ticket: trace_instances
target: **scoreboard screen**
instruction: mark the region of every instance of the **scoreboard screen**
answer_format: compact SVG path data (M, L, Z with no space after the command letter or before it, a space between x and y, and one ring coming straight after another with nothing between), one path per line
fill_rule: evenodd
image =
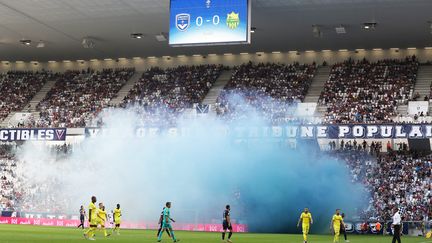
M170 46L188 46L211 45L236 44L246 44L250 43L250 23L251 18L250 13L251 11L250 0L171 0L170 9L170 19L169 42Z

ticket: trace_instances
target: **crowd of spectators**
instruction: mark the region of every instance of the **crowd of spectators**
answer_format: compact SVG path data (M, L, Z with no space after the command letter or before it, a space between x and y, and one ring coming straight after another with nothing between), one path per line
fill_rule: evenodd
M334 65L318 102L328 108L324 118L312 122L295 114L296 104L304 100L316 71L316 64L304 65L296 63L291 65L271 63L254 64L250 62L236 67L230 80L219 95L215 109L218 115L227 121L237 120L254 114L274 124L291 122L310 123L383 123L395 121L397 114L397 106L418 98L413 91L419 64L415 56L399 60L387 59L375 62L349 60ZM62 74L53 74L49 72L11 72L0 75L0 90L3 95L0 99L0 120L5 118L11 111L20 111L43 85L47 79L57 79L55 86L37 106L41 118L32 118L23 126L48 127L83 127L90 124L101 110L110 106L110 102L135 71L131 69L108 69L99 72L91 70L79 71L67 71ZM190 108L202 101L225 67L218 65L202 65L198 66L182 66L167 69L153 68L145 72L123 101L121 107L132 107L142 118L142 123L161 125L165 123L171 124L185 109Z
M10 153L11 149L11 146L0 146L0 209L3 210L14 209L17 199L19 195L14 189L17 181L15 172L16 168L16 161L14 160L14 156Z
M15 155L17 145L0 145L0 212L3 211L45 213L65 213L68 204L66 197L61 197L54 191L60 191L58 187L62 184L56 179L48 179L42 183L29 183L31 178L27 177L25 169L22 165L26 162L21 160ZM56 158L60 159L70 150L70 146L64 145L59 145L55 146L51 146L49 150L50 152L60 154Z
M177 117L187 108L191 108L202 101L221 73L224 67L220 65L201 65L197 66L181 66L174 68L163 69L159 68L152 68L143 74L142 78L136 84L124 100L122 107L127 107L137 112L141 118L140 121L144 124L151 124L160 126L172 124Z
M380 123L391 122L393 118L397 115L397 106L400 104L405 104L414 97L413 91L416 80L419 63L414 55L401 60L387 59L372 63L366 60L356 61L350 59L342 63L335 64L331 70L330 76L323 90L319 101L321 105L327 106L327 111L324 121L326 123Z
M111 99L115 98L118 92L122 87L134 73L134 69L107 69L100 71L89 70L79 71L67 71L58 79L54 87L50 90L45 98L39 103L37 108L40 112L40 119L33 120L33 125L37 127L84 127L92 121L98 114L103 109L109 106Z
M413 157L412 155L396 154L389 154L378 157L377 162L376 169L371 171L370 178L366 181L366 185L374 189L372 195L374 202L374 207L378 214L383 214L393 207L400 207L406 220L411 220L415 221L424 220L424 215L431 216L432 194L432 176L431 172L432 166L432 161L430 156L422 157Z
M25 106L42 87L46 82L47 80L55 78L57 74L47 71L34 72L28 71L11 71L0 75L0 122L8 116L10 112L21 111Z
M42 213L46 213L63 214L68 212L69 204L68 200L71 199L65 194L59 193L62 187L62 182L55 178L46 179L43 183L26 183L26 178L22 179L22 184L16 187L20 190L17 207L14 209L21 212Z
M362 215L365 220L373 219L383 221L388 221L391 217L391 213L393 208L397 207L401 210L404 221L426 221L432 219L432 155L419 155L415 152L408 152L402 144L399 151L390 150L387 153L371 154L363 150L356 150L353 148L338 149L330 152L335 156L344 161L350 171L353 181L364 184L367 190L370 194L369 208Z
M353 181L364 184L371 196L368 209L363 216L384 221L390 218L389 214L395 206L401 208L404 220L432 220L432 155L419 155L414 152L409 152L406 144L400 144L399 151L394 151L391 145L387 144L384 154L382 142L350 141L342 141L338 144L334 141L329 142L330 154L344 161L349 170ZM57 79L56 84L39 105L40 119L32 121L32 126L43 127L85 127L104 109L133 74L133 69L109 69L98 72L92 70L80 71L68 71L63 74L54 74L50 72L10 72L0 75L0 120L4 119L11 111L20 111L41 88L47 80ZM324 123L354 123L391 122L396 115L397 106L418 98L413 92L418 66L418 60L413 56L402 60L384 60L373 63L366 60L358 61L349 60L333 66L319 101L319 103L328 107ZM259 115L274 124L297 122L299 118L294 115L294 104L303 101L316 71L316 65L284 64L258 64L248 63L235 68L232 77L218 98L216 110L220 117L229 121L245 118L252 113ZM216 65L201 65L199 66L183 66L167 69L153 68L144 73L142 77L125 98L121 106L139 114L142 125L171 126L185 110L201 102L225 67ZM0 210L40 211L48 210L61 212L63 207L55 194L50 193L53 185L59 185L59 181L50 181L42 185L26 184L25 179L17 171L20 161L13 155L11 146L0 146ZM60 159L73 153L73 149L66 145L52 147L50 151Z
M316 65L301 65L297 63L291 65L270 63L266 63L254 64L250 62L249 63L236 67L230 80L218 98L216 106L216 110L219 115L228 120L236 120L254 113L273 123L279 123L292 121L297 119L294 113L296 109L295 104L303 101L310 86L316 70Z
M370 197L366 210L358 213L362 220L375 220L383 222L389 220L394 207L400 207L404 221L426 221L432 219L432 155L420 155L407 149L406 145L400 143L398 151L387 148L388 152L382 153L382 143L354 142L348 141L334 146L329 154L343 162L351 176L352 182L363 184ZM13 154L11 147L2 145L0 149L0 210L48 213L64 213L68 206L65 198L54 192L61 191L61 181L55 180L47 181L42 184L28 184L23 171L19 169L21 162ZM71 146L59 145L50 148L50 152L62 154L72 153Z
M382 142L378 141L373 141L369 144L366 140L360 141L354 140L350 140L346 141L342 139L338 145L335 140L330 141L328 145L328 150L334 151L335 150L340 150L357 151L361 151L369 153L371 155L377 155L383 152L383 146ZM387 146L387 150L389 149Z

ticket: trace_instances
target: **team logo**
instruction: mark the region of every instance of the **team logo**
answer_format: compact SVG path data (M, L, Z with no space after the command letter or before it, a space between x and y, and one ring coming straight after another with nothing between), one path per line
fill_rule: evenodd
M198 104L200 105L197 105L196 109L198 114L205 114L209 112L210 105L202 104Z
M185 31L189 28L190 24L190 14L187 14L183 13L181 14L177 14L176 17L176 25L177 29L181 31Z
M239 13L231 12L231 13L227 15L227 18L226 22L228 27L233 30L237 28L239 26L240 22Z
M61 140L62 139L65 132L65 130L56 129L55 131L57 136L57 139Z

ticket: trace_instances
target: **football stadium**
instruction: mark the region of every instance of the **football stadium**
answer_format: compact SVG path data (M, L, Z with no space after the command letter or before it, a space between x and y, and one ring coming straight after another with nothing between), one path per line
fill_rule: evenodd
M95 241L124 243L157 242L212 243L218 242L253 243L432 243L432 0L0 0L0 243L58 243Z

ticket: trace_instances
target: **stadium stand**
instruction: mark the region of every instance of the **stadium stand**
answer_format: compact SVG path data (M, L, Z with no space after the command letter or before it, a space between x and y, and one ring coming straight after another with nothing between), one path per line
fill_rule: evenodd
M47 80L53 78L57 75L51 72L47 71L34 72L28 71L11 71L0 75L0 121L4 119L12 112L21 111L30 100L42 87Z
M10 146L0 146L0 202L0 206L1 210L10 210L14 209L17 199L21 196L15 192L14 188L16 184L15 174L16 164L14 157L10 152Z
M44 213L64 213L68 203L67 197L52 192L57 192L59 191L54 189L57 188L61 182L54 179L35 184L31 183L28 183L28 176L23 169L22 164L24 161L19 160L15 155L15 149L18 147L14 145L0 145L0 210L4 211ZM51 146L49 150L51 154L56 155L54 158L59 159L64 158L65 155L70 154L72 147L67 145L58 145L54 146Z
M370 196L369 206L367 210L360 213L362 220L374 220L385 221L389 220L391 209L396 206L400 207L405 221L420 221L432 218L432 155L423 156L408 150L406 146L400 146L400 151L390 151L386 153L380 153L381 143L368 144L364 141L357 143L345 142L329 151L330 156L340 159L348 167L353 182L364 184ZM2 210L12 210L42 212L48 211L61 213L67 205L66 195L63 201L59 201L57 196L52 194L52 188L60 182L54 181L47 182L42 186L24 184L26 175L19 168L21 162L14 156L10 146L2 145L0 149L0 156L1 198L0 203ZM72 146L60 145L51 147L51 153L58 155L58 160L71 154ZM44 193L50 191L51 193Z
M293 117L293 104L303 101L316 70L316 65L301 65L297 63L292 65L269 63L265 64L263 63L257 64L249 63L236 67L232 77L218 98L217 113L227 120L235 120L241 118L246 111L250 109L263 114L265 118L274 123L278 123L292 121Z
M366 60L358 61L348 60L342 63L335 64L332 68L330 76L320 97L320 104L328 106L324 121L327 123L376 123L391 122L393 118L397 115L397 106L400 104L407 104L408 101L414 98L413 90L419 64L415 56L411 56L403 60L383 60L373 63Z
M344 142L337 146L333 141L330 145L332 155L344 161L350 170L353 181L365 184L371 196L369 211L361 213L365 219L387 220L392 207L399 205L403 209L405 220L421 220L431 217L432 196L431 191L431 156L421 156L408 152L406 146L398 152L381 153L382 143L360 143ZM416 98L412 91L416 78L416 71L419 64L414 56L403 60L384 60L372 63L365 60L357 62L350 60L333 66L330 77L320 98L320 103L329 106L325 122L332 123L387 122L396 114L396 106ZM134 73L133 69L107 70L97 72L92 70L78 71L68 71L63 74L20 72L12 72L2 75L2 89L15 95L2 97L2 102L12 109L2 110L3 117L10 111L21 110L29 100L48 79L57 79L56 85L38 106L42 119L32 121L28 126L73 127L83 127L89 124L101 110L110 106L109 102L123 85ZM241 119L243 112L253 109L263 115L274 124L297 121L289 107L298 102L303 101L316 70L316 65L289 65L269 63L256 64L248 63L234 68L233 75L219 97L217 111L220 116L227 120ZM123 101L120 107L129 108L141 115L141 123L149 125L171 125L182 112L201 102L225 67L215 65L203 65L199 66L182 66L170 69L152 68L145 72ZM12 154L9 146L1 146L0 154L1 178L1 210L51 210L61 212L63 207L51 197L40 196L51 189L24 184L16 169L19 162ZM68 145L52 146L52 151L59 160L72 153L72 147ZM36 201L40 201L41 205L29 205ZM237 103L233 97L239 98L243 101ZM47 184L54 185L59 182L53 181ZM248 107L241 107L245 100Z
M400 208L405 221L420 221L427 220L432 218L432 173L432 155L421 156L414 152L406 150L406 146L401 146L399 151L390 151L387 153L376 153L376 144L364 146L360 143L356 146L346 144L344 147L335 150L330 153L345 162L350 171L353 182L361 183L365 185L371 197L368 210L362 213L363 220L376 219L382 221L390 220L392 210L395 206Z
M188 108L192 108L194 104L197 104L201 102L221 73L224 67L220 65L202 65L198 66L181 66L164 70L159 68L153 68L144 73L142 77L125 98L122 107L129 107L141 115L141 123L148 124L167 125L173 123L175 118Z
M83 127L90 123L103 108L109 107L110 100L114 98L120 89L134 73L134 69L106 69L102 71L85 70L87 71L67 71L60 77L52 90L50 90L44 100L39 103L38 108L40 112L40 119L32 121L31 124L37 127Z
M357 61L349 60L334 65L320 97L319 104L327 106L327 112L324 118L324 123L363 123L399 121L407 123L420 123L430 121L428 117L418 119L397 116L397 106L416 99L413 89L419 64L414 56L401 60L381 60L371 64L368 60ZM89 70L83 71L68 71L61 75L44 72L38 73L18 72L2 75L2 87L10 96L2 97L3 107L8 101L13 103L0 111L2 120L12 111L21 111L48 78L58 80L53 88L37 107L40 113L40 118L31 120L25 126L83 127L90 124L96 115L104 108L110 106L110 102L122 86L133 74L133 70L125 69L121 70L105 70L100 73ZM297 121L293 113L293 104L303 101L317 68L315 64L309 65L294 64L290 65L270 63L254 64L250 62L235 68L232 77L218 98L216 109L217 113L227 120L234 120L240 118L247 108L258 111L274 124ZM202 101L222 71L223 67L214 65L202 65L200 66L182 66L165 70L158 68L153 68L146 72L125 98L120 107L136 106L135 110L145 115L145 110L175 117L185 109L190 108ZM18 86L24 79L37 81L29 85ZM147 122L155 118L145 117ZM15 92L10 92L12 85ZM240 99L231 99L235 96Z
M272 243L287 242L432 243L432 0L234 0L124 0L0 0L0 57L0 243L91 241L144 242L153 240L159 242L225 242Z

